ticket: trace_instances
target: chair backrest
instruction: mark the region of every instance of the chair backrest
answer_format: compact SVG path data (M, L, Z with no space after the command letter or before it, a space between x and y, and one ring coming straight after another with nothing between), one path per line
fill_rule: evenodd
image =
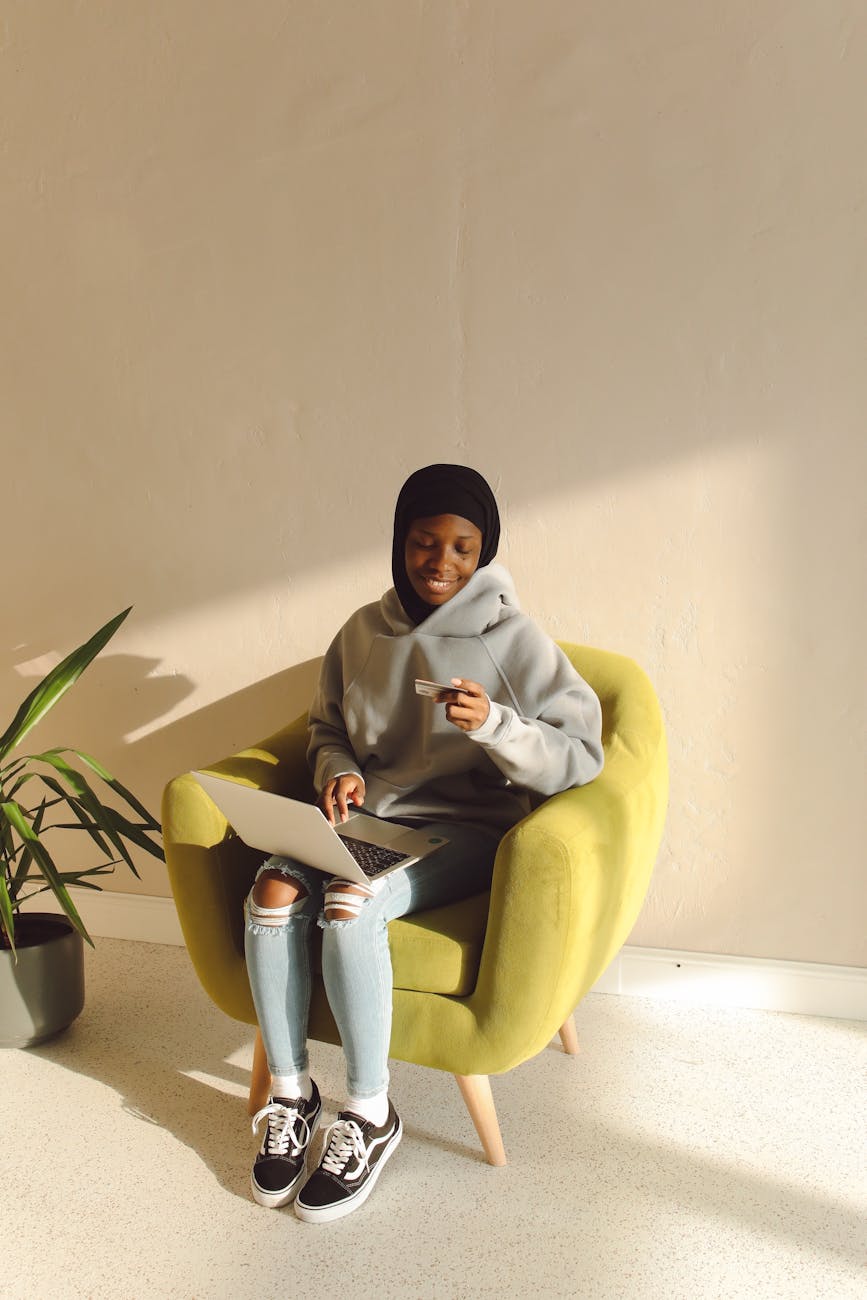
M625 769L654 763L665 744L664 722L658 698L646 673L630 658L610 651L564 642L557 642L576 669L594 690L600 699L603 721L603 743L605 750L607 777L627 776ZM634 778L634 770L628 774Z

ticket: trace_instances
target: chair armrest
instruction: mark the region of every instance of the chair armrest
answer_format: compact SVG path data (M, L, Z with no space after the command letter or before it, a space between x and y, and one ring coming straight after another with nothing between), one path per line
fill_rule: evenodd
M169 879L185 941L197 974L207 993L227 1014L252 1024L256 1020L247 980L244 959L243 903L263 855L228 833L228 821L190 772L170 781L163 794L162 811L163 838ZM312 781L306 762L306 714L262 742L208 766L207 770L255 787L308 800L312 795Z
M621 947L640 911L658 850L667 804L667 765L663 735L651 762L615 761L591 784L555 795L504 835L497 854L491 892L491 904L476 989L468 998L439 998L437 1009L425 1021L413 1001L419 994L395 992L395 1022L403 1058L463 1074L500 1074L533 1056L546 1045Z
M478 1014L484 1007L492 1038L508 1045L517 1059L499 1068L506 1069L541 1050L596 981L625 942L644 901L660 843L667 807L668 773L663 734L658 750L648 765L612 763L593 783L554 796L510 831L501 843L494 873L491 908L476 990L472 999Z

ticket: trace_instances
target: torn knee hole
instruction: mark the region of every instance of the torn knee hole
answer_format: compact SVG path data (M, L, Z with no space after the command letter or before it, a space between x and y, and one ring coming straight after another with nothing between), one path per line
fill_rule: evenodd
M372 896L372 891L354 882L332 881L328 886L324 901L324 919L328 922L354 920L359 916L366 900Z
M302 910L309 893L302 881L285 873L275 871L261 874L255 883L247 903L247 916L251 931L256 934L271 933L287 927L293 916Z
M252 904L268 910L286 909L307 897L306 887L298 878L292 877L277 870L262 873L256 881L252 893Z

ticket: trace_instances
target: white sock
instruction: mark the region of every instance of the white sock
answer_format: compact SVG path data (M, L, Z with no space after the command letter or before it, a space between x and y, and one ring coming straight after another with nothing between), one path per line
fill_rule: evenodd
M350 1096L342 1109L349 1110L365 1119L370 1121L377 1127L382 1127L386 1121L389 1109L388 1091L384 1091L374 1097L359 1099Z
M277 1075L272 1075L270 1092L272 1097L278 1097L291 1100L301 1097L309 1101L312 1096L312 1086L309 1071L304 1071L297 1073Z

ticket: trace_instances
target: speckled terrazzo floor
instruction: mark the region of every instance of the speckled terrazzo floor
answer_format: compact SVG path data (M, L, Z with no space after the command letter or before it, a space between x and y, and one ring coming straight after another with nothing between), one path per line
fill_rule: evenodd
M369 1203L352 1216L331 1226L303 1225L291 1212L259 1209L248 1197L248 1174L255 1147L243 1106L251 1054L251 1031L221 1015L201 993L183 949L102 939L87 959L88 1001L81 1019L63 1036L34 1050L0 1052L4 1224L0 1292L6 1297L182 1298L383 1297L570 1296L590 1300L842 1300L867 1296L865 1144L867 1025L740 1010L704 1010L640 999L593 995L577 1010L582 1056L570 1060L555 1046L493 1085L510 1165L498 1171L485 1165L453 1079L395 1062L391 1092L406 1124L405 1137ZM337 1049L314 1045L313 1069L332 1114L341 1095L342 1067Z

